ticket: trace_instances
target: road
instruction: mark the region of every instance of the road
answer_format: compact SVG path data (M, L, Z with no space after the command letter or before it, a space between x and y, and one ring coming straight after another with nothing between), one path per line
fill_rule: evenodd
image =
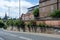
M60 40L60 38L52 37L43 36L39 35L28 34L24 33L12 32L5 31L0 29L0 40Z

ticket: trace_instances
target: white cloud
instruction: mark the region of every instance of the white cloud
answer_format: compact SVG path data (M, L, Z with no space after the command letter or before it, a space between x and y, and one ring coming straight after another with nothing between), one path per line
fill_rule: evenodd
M7 13L8 9L7 7L9 6L11 11L13 11L12 14L13 12L12 16L13 14L12 18L14 15L14 17L18 17L20 15L16 14L19 13L19 1L17 0L18 1L14 0L10 0L10 2L6 0L0 0L0 8L4 8L6 10L3 12L0 12L0 16L3 16L1 15L5 16L3 14L6 14L4 13L6 11ZM30 6L35 6L33 4L25 0L20 0L20 13L23 14L21 13L26 13L27 12L27 8L32 7Z
M8 12L8 7L10 7L10 10L15 12L15 14L13 13L14 15L12 17L14 16L16 16L15 14L17 14L18 13L18 8L17 7L19 7L19 2L18 1L16 2L15 1L11 1L11 2L5 0L0 0L0 7L1 9L0 9L0 15L2 17L5 15L5 11ZM4 9L4 11L2 9ZM19 16L17 15L17 17ZM2 11L1 10L2 10Z
M3 0L0 0L0 7L5 6L11 6L16 7L14 6L19 6L19 2L15 2L13 1L11 2Z
M0 13L0 17L2 17L2 19L5 15L5 13L1 12Z
M20 1L21 5L21 13L26 13L27 12L27 8L31 7L32 5L33 7L33 4L25 0L22 0Z

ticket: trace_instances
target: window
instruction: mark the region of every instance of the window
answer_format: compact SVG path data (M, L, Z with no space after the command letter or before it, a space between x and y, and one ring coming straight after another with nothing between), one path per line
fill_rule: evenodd
M26 15L25 20L29 20L29 17L27 16Z
M45 12L45 7L44 8L43 6L42 11Z
M24 16L23 18L22 16L22 20L25 20Z
M56 1L54 0L50 0L51 3L54 3Z
M43 2L42 5L45 6L45 2Z
M60 2L59 4L59 9L60 7Z
M22 20L25 20L24 14L22 17Z
M35 19L34 18L34 16L32 14L31 20Z
M51 6L51 12L55 11L54 10L54 6L52 4Z

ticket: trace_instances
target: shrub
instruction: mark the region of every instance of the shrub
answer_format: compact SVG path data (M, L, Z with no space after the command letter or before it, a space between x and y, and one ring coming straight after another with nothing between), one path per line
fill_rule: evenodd
M39 15L39 8L35 8L33 12L33 15L36 17L40 16Z
M56 10L50 14L51 17L56 18L60 18L60 10Z

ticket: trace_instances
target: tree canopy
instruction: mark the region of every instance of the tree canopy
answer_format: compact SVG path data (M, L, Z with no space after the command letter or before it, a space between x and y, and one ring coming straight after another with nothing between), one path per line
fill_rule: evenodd
M4 28L5 25L1 19L0 22L0 28Z
M10 19L8 20L7 20L6 24L12 26L14 25L14 20Z
M54 18L60 18L60 10L54 10L56 11L52 12L50 16Z
M35 8L33 12L34 16L37 17L39 16L39 8Z
M16 20L15 23L16 26L22 26L24 22L21 20Z

